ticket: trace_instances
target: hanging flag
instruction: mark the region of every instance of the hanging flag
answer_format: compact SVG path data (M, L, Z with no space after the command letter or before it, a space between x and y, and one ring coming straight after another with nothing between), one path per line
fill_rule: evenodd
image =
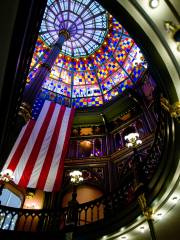
M70 136L72 123L74 114L74 108L69 108L49 101L45 101L45 102L39 116L38 116L37 120L32 119L25 125L21 131L9 156L3 168L4 169L10 169L13 171L15 178L14 182L19 186L40 189L46 191L59 191L61 184L63 173L64 163L64 159L66 155L69 140Z

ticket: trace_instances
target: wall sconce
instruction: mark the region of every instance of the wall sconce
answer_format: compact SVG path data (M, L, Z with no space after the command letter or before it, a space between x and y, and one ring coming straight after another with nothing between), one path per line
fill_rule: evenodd
M0 172L0 182L5 182L14 181L14 177L15 178L12 170L8 169L6 169Z
M32 192L27 192L26 197L26 199L32 199L33 198L35 194Z

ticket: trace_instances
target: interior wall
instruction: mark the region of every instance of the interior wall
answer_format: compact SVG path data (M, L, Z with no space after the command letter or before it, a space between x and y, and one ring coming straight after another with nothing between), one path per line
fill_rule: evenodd
M102 196L103 194L103 192L97 188L92 186L84 185L77 187L77 200L79 203L80 204L90 201L94 200ZM62 207L66 207L68 206L68 202L71 200L72 196L72 192L70 191L71 192L67 192L63 198L62 203Z
M33 196L26 197L23 207L23 208L28 209L42 209L43 207L44 199L45 195L43 191L41 190L36 190L34 194L31 195Z

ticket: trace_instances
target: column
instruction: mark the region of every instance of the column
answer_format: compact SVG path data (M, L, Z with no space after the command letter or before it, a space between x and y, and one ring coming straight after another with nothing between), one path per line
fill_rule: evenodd
M30 84L26 85L26 87L23 94L23 100L18 114L22 116L25 120L26 122L31 115L31 109L36 98L36 97L40 90L44 81L50 72L52 67L62 48L63 43L67 40L68 40L70 36L68 31L64 30L61 30L59 33L59 37L57 41L52 48L47 58L43 64L39 67L33 81L30 82Z
M106 142L106 153L108 156L110 152L109 145L109 141L108 137L109 137L108 125L105 115L101 113L100 115L101 115L105 128L105 132Z
M92 140L93 146L92 154L94 155L92 155L94 158L95 154L95 139Z

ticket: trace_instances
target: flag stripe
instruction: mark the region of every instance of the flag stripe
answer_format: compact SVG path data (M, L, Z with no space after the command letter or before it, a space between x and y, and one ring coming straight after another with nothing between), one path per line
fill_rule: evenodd
M42 143L41 148L38 155L35 165L32 172L31 177L28 184L28 187L35 188L37 187L37 183L40 176L39 176L42 170L43 165L48 151L48 147L51 141L51 137L52 133L53 132L56 125L57 118L59 113L60 106L57 104L56 104L52 117L47 129L46 134ZM52 153L49 154L52 155Z
M19 180L23 174L24 169L26 165L28 158L32 150L36 139L40 130L42 123L44 120L47 113L47 112L50 102L46 101L44 105L39 116L38 120L36 122L32 132L21 157L19 160L18 164L14 172L15 177L15 181L18 185ZM32 121L31 119L30 121Z
M42 189L44 188L48 174L53 158L54 153L58 138L60 129L61 128L62 120L63 119L62 116L64 116L65 108L63 105L60 109L56 124L54 131L52 135L51 142L50 142L46 157L40 175L37 185L37 188Z
M26 186L27 186L28 183L34 166L43 141L44 137L46 133L47 128L51 119L55 106L55 104L50 104L47 114L48 115L46 115L39 133L37 138L36 139L34 146L31 153L30 153L26 166L19 182L19 185Z
M47 191L59 191L62 179L63 174L64 160L67 150L68 142L70 135L72 122L74 113L74 109L68 108L52 102L46 100L41 111L37 121L31 119L22 130L4 166L3 170L9 168L14 171L15 179L15 183L23 187L28 188L26 187L41 189Z
M14 171L22 154L24 150L30 135L34 127L35 123L35 121L29 121L27 125L25 126L24 127L19 136L16 142L8 159L5 166L4 165L4 169L12 169L10 170Z
M63 172L62 167L63 169L64 164L64 160L66 156L67 150L68 145L71 132L71 129L72 121L74 117L74 111L75 113L74 107L71 111L68 124L66 135L63 148L62 153L61 161L60 161L56 177L54 184L53 190L56 191L58 191L60 188L62 182Z
M59 162L61 158L62 154L62 151L66 134L71 109L67 108L66 109L63 119L59 135L54 154L50 170L49 171L45 187L45 189L49 189L50 186L52 181L56 176L58 169Z

